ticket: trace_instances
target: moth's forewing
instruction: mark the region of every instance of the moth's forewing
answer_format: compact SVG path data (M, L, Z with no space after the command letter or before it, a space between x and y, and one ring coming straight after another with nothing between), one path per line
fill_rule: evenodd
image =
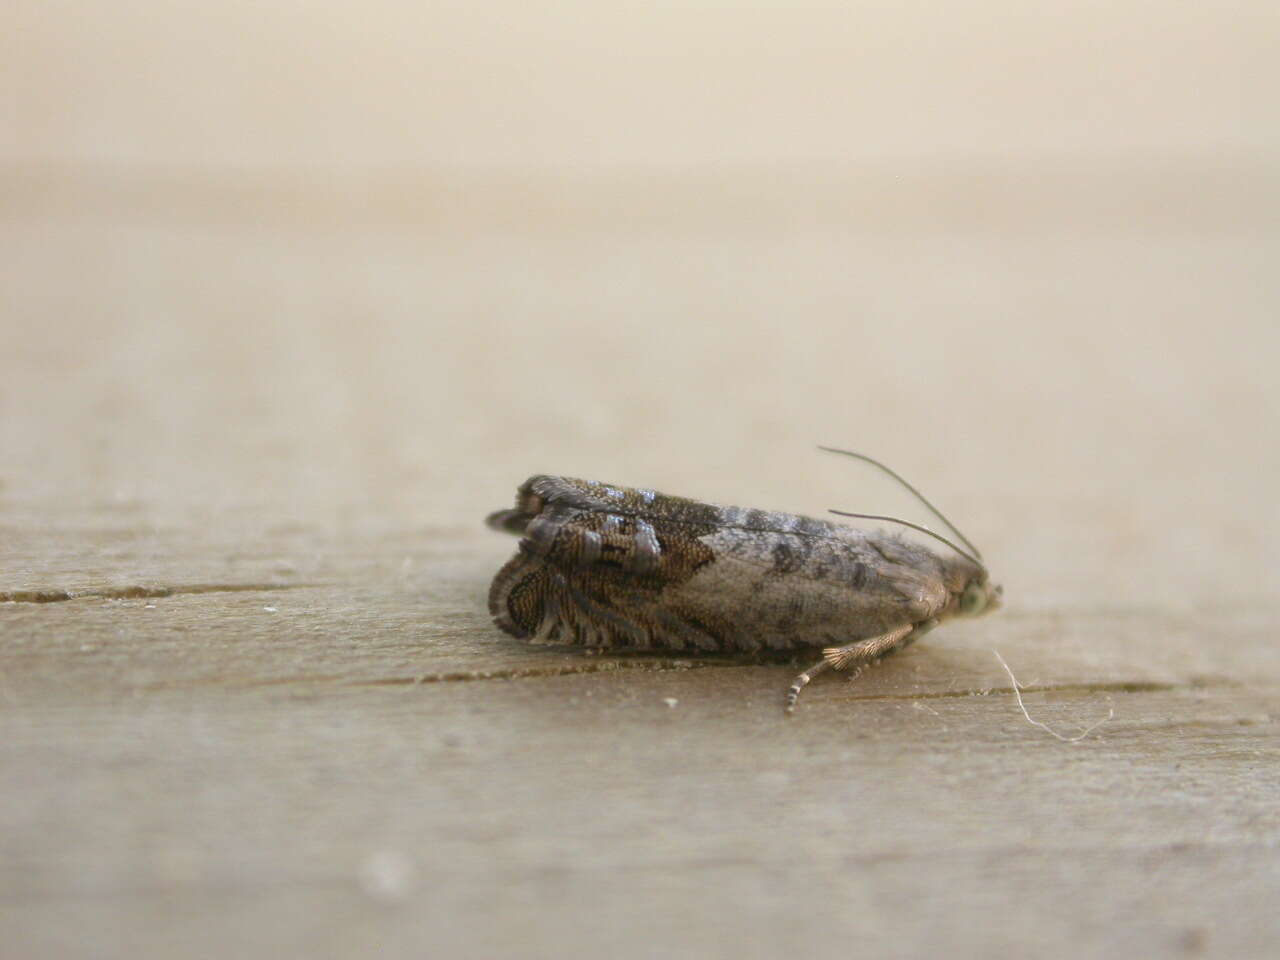
M497 574L490 593L490 609L503 630L540 641L645 649L743 650L790 649L844 643L936 615L950 598L941 562L931 551L904 541L806 517L711 504L637 489L542 475L521 485L515 510L495 513L489 523L501 529L525 532L520 552Z
M667 591L671 603L729 611L733 618L739 646L754 644L773 649L842 645L931 617L947 603L947 590L932 573L885 558L867 537L847 528L827 536L725 527L701 539L717 558L688 581Z

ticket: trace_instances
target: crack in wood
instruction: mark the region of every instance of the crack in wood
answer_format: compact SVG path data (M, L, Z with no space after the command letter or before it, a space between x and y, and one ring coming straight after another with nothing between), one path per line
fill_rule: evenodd
M190 584L174 586L146 586L136 585L114 588L79 590L53 589L43 589L0 591L0 603L21 603L38 604L57 603L80 599L141 599L169 597L179 595L230 592L247 592L278 591L303 588L310 584Z
M469 671L456 671L412 677L392 677L348 682L349 686L406 686L437 683L552 677L612 672L636 669L656 672L708 668L721 668L750 665L690 660L661 661L607 661L593 664ZM1114 681L1032 685L1021 685L1022 694L1049 692L1122 693L1166 692L1181 689L1201 689L1206 685L1201 681L1184 683L1145 681ZM993 686L980 688L906 693L880 693L854 694L850 699L862 701L928 700L1014 694L1012 686Z
M676 659L664 660L602 661L579 665L567 664L544 667L512 668L491 670L454 671L436 674L427 674L414 677L394 677L365 681L354 681L349 685L360 686L378 686L417 685L434 683L554 677L581 674L607 673L634 670L654 672L680 671L711 667L722 667L726 664L701 661Z
M1165 692L1181 689L1191 690L1201 688L1190 683L1182 684L1166 682L1130 681L1094 682L1034 685L1018 685L1023 694L1048 692L1121 693ZM975 689L963 689L905 694L878 694L854 695L852 699L865 701L882 700L922 700L988 696L995 695L1011 695L1015 692L1013 686L994 686Z
M200 678L202 684L221 683L248 688L288 686L294 684L333 684L348 687L410 687L419 685L499 680L534 679L631 671L662 672L715 668L726 669L747 666L765 666L759 663L728 663L703 659L649 658L632 660L603 660L589 663L490 669L460 670L404 676L356 679L334 674L295 675L239 681L225 676ZM1022 694L1057 693L1111 694L1118 693L1142 693L1202 690L1209 687L1230 688L1239 685L1225 679L1194 678L1183 682L1148 681L1131 680L1021 685ZM894 693L855 693L846 698L853 701L918 701L1014 695L1013 686L997 686ZM187 683L152 683L144 685L146 689L157 690L191 686Z

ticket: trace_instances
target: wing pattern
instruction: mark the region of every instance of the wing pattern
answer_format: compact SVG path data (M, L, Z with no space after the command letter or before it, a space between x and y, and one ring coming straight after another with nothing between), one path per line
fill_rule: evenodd
M799 516L725 507L637 490L557 477L534 477L521 486L515 508L490 515L490 526L522 535L518 553L499 571L490 589L489 606L497 624L508 633L537 642L643 650L735 651L780 650L845 643L935 615L948 593L927 561L934 555L913 544Z

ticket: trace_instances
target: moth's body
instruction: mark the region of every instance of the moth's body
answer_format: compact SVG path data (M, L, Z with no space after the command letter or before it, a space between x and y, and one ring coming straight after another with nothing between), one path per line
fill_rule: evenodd
M520 486L515 508L490 515L490 526L522 535L519 552L496 575L489 595L490 610L501 629L534 642L576 644L592 648L705 652L795 651L823 646L825 664L840 668L878 658L909 643L924 630L977 601L995 603L984 569L963 556L944 556L898 536L790 514L724 506L573 478L534 476ZM819 665L796 681L789 704Z

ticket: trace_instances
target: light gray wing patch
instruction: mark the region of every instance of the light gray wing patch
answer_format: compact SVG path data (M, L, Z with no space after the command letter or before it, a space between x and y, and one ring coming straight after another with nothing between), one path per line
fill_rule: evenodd
M652 573L658 569L661 558L661 547L654 528L647 520L637 519L635 523L635 532L633 538L635 549L633 556L634 569L639 573Z

